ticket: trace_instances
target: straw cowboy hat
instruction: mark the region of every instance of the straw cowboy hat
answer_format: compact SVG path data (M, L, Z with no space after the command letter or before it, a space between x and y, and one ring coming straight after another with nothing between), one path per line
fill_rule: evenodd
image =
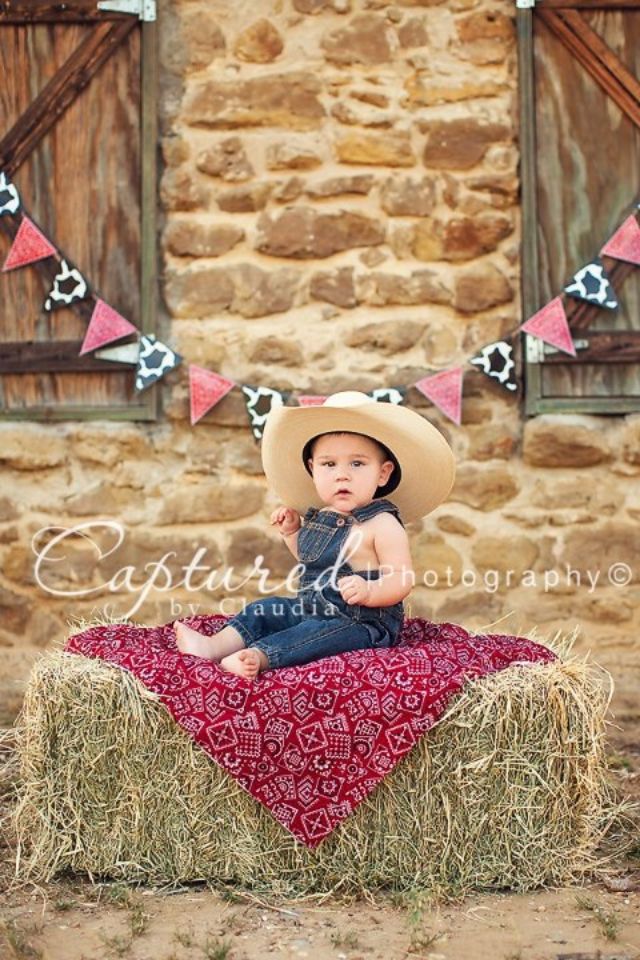
M306 462L311 440L320 434L330 432L352 432L366 435L387 447L397 465L386 485L378 489L375 497L386 497L397 505L403 520L420 519L445 500L454 482L455 463L452 451L441 433L427 420L409 408L385 402L378 402L366 394L356 391L344 391L329 396L321 405L300 407L275 407L268 414L262 440L262 462L267 479L284 504L303 514L310 506L322 507Z

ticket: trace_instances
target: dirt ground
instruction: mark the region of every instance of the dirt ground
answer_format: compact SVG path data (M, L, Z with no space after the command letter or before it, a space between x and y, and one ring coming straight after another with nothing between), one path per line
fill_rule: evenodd
M640 894L636 880L634 891L612 892L600 885L587 888L543 891L523 895L491 894L470 896L461 903L430 907L415 897L413 903L383 897L374 904L309 903L281 905L251 899L229 902L213 892L198 888L170 896L148 890L132 891L120 885L92 888L87 883L50 885L46 902L41 892L6 897L3 957L59 960L120 957L151 960L257 960L268 954L285 958L312 958L318 960L356 960L360 958L472 958L476 960L500 960L566 958L578 960L635 960L640 954Z
M38 887L12 888L14 852L9 831L0 836L0 960L109 960L120 957L132 960L257 960L267 955L294 960L401 960L467 960L640 960L640 834L631 850L612 865L604 881L580 887L536 890L525 894L476 893L459 902L434 903L418 891L380 895L373 901L276 901L236 890L216 891L201 885L171 891L112 884L92 884L84 878L65 879ZM621 794L640 803L640 664L630 663L629 651L612 651L598 661L620 679L612 702L608 752L612 776ZM12 789L7 781L1 785L6 812Z

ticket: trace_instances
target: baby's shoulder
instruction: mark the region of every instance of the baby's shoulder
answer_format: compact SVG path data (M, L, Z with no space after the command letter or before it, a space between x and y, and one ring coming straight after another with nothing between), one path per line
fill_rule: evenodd
M368 530L384 532L403 530L404 528L398 517L393 512L387 511L377 513L372 517L364 521L363 524Z

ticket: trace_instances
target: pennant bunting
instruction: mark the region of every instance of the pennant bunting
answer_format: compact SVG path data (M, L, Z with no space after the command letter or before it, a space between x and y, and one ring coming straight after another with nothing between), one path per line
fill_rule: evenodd
M519 329L538 338L575 358L576 354L561 295L552 300L525 322Z
M77 301L85 299L90 295L86 281L78 269L68 264L66 260L61 259L59 271L54 278L52 287L44 303L44 310L49 311L68 306Z
M140 349L140 342L135 342L99 350L93 355L97 358L109 361L123 363L128 363L137 366Z
M136 390L140 392L159 380L182 361L182 357L165 344L160 341L152 334L143 334L140 339L139 352L135 383Z
M564 292L575 298L588 302L607 309L618 309L618 303L616 295L602 262L600 258L596 258L590 263L578 270L568 285L564 287Z
M385 402L399 405L403 403L406 393L406 388L378 388L369 392L368 395L378 402Z
M28 217L24 216L18 229L2 269L4 272L36 262L54 255L58 252L43 234Z
M79 355L94 352L98 358L136 366L135 389L142 392L182 362L182 357L152 335L142 335L139 341L105 349L99 349L112 342L138 333L137 328L103 300L97 298ZM467 361L510 392L518 391L513 354L515 333L520 331L536 337L575 358L576 354L562 296L557 296L538 311L509 336L485 345ZM257 441L261 440L268 413L275 407L285 405L293 394L260 385L240 384L213 371L191 363L189 371L191 425L195 424L236 385L242 388L252 433ZM618 309L617 296L601 258L606 256L640 266L640 223L632 213L600 249L600 255L577 271L563 291L572 297L611 310ZM423 377L413 385L458 426L461 422L463 367L459 366ZM6 272L52 256L60 257L59 252L23 210L23 216L2 269ZM50 311L93 296L85 279L78 269L61 258L58 270L44 304L44 309ZM0 170L0 215L15 214L22 206L18 190L6 173ZM367 394L377 402L400 404L405 403L407 386L372 389ZM325 395L299 394L294 399L301 407L321 405L327 399Z
M515 364L513 360L513 345L510 339L489 343L481 348L480 352L470 358L469 362L479 367L483 373L495 380L508 391L516 391L517 385L515 378Z
M92 314L80 352L80 356L100 347L131 334L138 334L138 329L104 301L98 298Z
M262 437L268 413L276 406L284 406L289 394L261 386L254 387L247 384L242 384L241 388L245 396L246 407L252 431L255 439L259 441Z
M20 197L17 189L4 172L0 171L0 215L11 214L15 214L20 207Z
M214 372L193 364L189 365L190 403L191 425L195 424L235 386L235 381L226 378Z
M605 255L617 259L640 265L640 226L635 216L631 215L624 222L600 251L601 255Z
M463 367L454 367L436 374L424 377L414 384L416 388L457 425L461 424L461 412L463 371Z

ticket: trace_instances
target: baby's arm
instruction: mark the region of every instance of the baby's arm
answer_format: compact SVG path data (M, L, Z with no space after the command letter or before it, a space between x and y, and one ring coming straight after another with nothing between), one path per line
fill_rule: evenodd
M347 603L356 603L369 607L390 606L402 600L410 593L415 581L407 534L401 524L389 513L379 515L371 521L375 525L373 546L378 558L380 573L379 580L366 580L356 575L345 579L354 582L349 584L343 596Z
M292 509L282 506L273 511L271 518L271 525L277 525L279 532L290 551L296 559L299 559L298 551L297 547L298 535L301 525L300 515Z

